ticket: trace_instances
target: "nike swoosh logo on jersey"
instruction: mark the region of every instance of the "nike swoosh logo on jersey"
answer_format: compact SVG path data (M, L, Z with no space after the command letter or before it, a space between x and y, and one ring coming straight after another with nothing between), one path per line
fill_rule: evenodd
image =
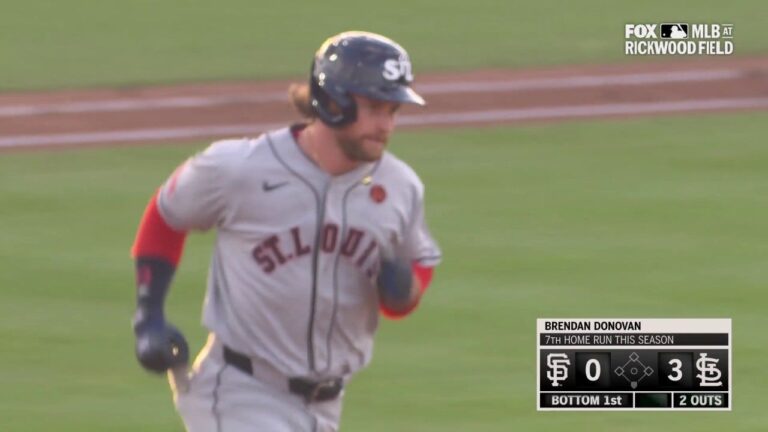
M266 181L264 181L262 185L262 187L263 191L268 192L279 188L288 184L290 182L286 181L285 181L278 183L271 184Z

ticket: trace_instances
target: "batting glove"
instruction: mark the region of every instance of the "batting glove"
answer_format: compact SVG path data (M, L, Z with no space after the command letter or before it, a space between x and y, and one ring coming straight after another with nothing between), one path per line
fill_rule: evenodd
M187 364L189 359L189 349L187 341L181 332L173 325L167 322L161 317L154 317L139 308L134 319L134 332L136 336L136 356L140 364L147 370L158 373L162 373L177 366Z

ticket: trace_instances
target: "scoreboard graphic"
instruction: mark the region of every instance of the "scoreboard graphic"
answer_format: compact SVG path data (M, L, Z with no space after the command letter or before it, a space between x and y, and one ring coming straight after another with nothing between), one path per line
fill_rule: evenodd
M560 410L705 410L728 411L732 410L732 360L731 351L732 339L730 319L628 319L618 318L584 319L559 319L537 319L537 409L541 411Z

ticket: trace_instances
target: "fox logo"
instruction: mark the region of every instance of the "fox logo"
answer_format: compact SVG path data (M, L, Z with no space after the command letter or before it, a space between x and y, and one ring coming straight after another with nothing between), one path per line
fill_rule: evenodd
M385 79L392 81L397 81L403 76L407 82L411 82L413 80L412 67L410 61L406 58L402 58L398 59L389 59L384 62L384 69L382 74Z

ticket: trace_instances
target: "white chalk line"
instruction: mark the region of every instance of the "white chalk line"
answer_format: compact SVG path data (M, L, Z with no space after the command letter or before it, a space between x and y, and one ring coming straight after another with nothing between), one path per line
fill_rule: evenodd
M730 80L742 77L744 72L739 70L724 69L704 71L697 70L607 75L586 75L555 78L544 78L479 81L460 81L440 83L427 83L415 86L418 92L425 95L468 93L495 93L551 89L590 88L622 85L629 86L670 83ZM288 101L287 91L273 92L249 95L233 95L202 97L180 97L120 99L93 101L16 105L0 106L0 117L21 117L48 114L67 114L134 111L183 108L200 108L241 104L252 104Z
M768 109L768 97L761 98L737 98L610 104L558 106L429 114L417 115L404 115L398 118L398 125L402 126L457 125L469 123L498 122L575 118L638 114L661 114L665 113L739 109ZM219 136L255 136L261 132L285 126L287 123L254 123L229 125L147 129L98 132L6 136L0 138L0 148L71 145L120 142L155 141L177 139L204 138Z
M438 114L428 114L402 118L398 121L398 125L434 125L452 123L466 123L527 120L587 117L614 115L664 113L686 111L700 111L757 108L768 108L768 97L763 98L749 98L715 99L660 102L562 106L499 110L493 110L466 112Z

